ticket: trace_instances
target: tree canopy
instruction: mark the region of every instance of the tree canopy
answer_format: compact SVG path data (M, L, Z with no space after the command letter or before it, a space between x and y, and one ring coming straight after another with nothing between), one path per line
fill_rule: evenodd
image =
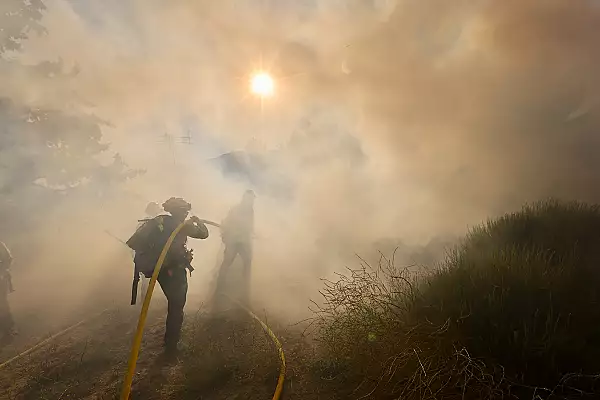
M67 108L60 104L54 106L25 104L0 90L0 216L3 222L0 231L14 223L26 224L25 215L33 217L42 205L58 204L64 196L75 191L87 190L91 193L104 193L110 185L132 178L142 171L130 170L118 154L113 154L113 163L102 162L101 157L110 156L109 144L103 141L102 129L110 125L96 116L79 110L76 106ZM5 68L18 68L20 73L36 78L35 82L46 79L74 79L77 72L66 71L61 61L46 61L33 66L19 64L14 55L23 48L22 43L31 33L45 31L40 22L46 7L41 0L3 0L0 5L0 64Z

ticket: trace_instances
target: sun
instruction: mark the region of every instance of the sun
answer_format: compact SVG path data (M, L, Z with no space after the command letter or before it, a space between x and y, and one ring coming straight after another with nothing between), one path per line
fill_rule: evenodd
M251 91L256 95L262 97L269 97L274 94L275 86L274 81L270 74L266 72L258 72L253 75L251 79Z

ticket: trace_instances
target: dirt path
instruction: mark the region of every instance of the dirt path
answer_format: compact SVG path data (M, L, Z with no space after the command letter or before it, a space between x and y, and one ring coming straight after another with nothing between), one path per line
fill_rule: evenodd
M175 399L192 400L236 400L271 399L278 377L279 359L272 343L267 335L243 312L228 313L219 317L210 317L200 311L187 315L183 336L184 349L178 361L168 362L162 355L162 336L164 328L164 308L155 308L150 312L132 391L132 399L157 400ZM0 399L61 399L118 399L129 350L138 315L136 310L128 308L109 312L79 327L32 354L22 358L0 371ZM284 347L288 363L288 370L283 399L337 399L334 395L313 372L311 347L298 332L286 329L273 321L269 321ZM4 352L0 362L9 358L9 352ZM21 352L26 347L21 343Z

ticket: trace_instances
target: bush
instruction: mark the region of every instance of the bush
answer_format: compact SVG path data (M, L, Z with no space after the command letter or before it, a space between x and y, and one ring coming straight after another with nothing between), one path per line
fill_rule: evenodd
M472 230L460 245L450 251L444 263L432 272L419 276L410 270L397 268L392 260L383 257L378 267L373 268L365 263L357 270L350 270L337 281L325 283L323 305L315 310L319 339L327 356L345 368L346 379L358 379L362 382L359 391L377 398L494 398L505 397L569 398L600 393L594 382L600 366L600 207L584 204L549 201L526 206L520 211L489 222Z

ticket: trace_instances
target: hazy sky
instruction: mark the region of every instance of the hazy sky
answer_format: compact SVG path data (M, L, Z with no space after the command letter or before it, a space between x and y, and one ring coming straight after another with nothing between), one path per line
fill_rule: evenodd
M157 142L164 131L183 136L189 131L198 136L201 157L253 144L263 149L285 149L288 158L299 157L299 150L288 145L289 139L307 126L315 109L320 110L319 122L309 123L313 138L346 132L358 137L369 162L361 172L374 188L359 190L362 203L386 203L386 213L408 208L412 211L398 214L398 223L430 232L438 228L458 230L491 214L513 208L525 201L551 196L597 199L594 150L597 144L597 69L598 7L591 1L459 1L450 5L441 1L313 2L259 1L109 1L98 3L51 0L44 20L49 34L28 42L24 59L64 59L67 65L78 63L81 71L77 79L36 89L37 100L51 103L76 95L94 105L92 110L115 125L104 133L132 164L148 164L144 152L138 152L139 140ZM261 106L248 93L248 76L261 65L273 71L278 95ZM334 166L340 148L314 139L314 153L328 146L330 161L318 178L334 172L336 183L356 177L356 172ZM292 164L289 173L298 178L305 173ZM330 133L316 135L319 128Z
M326 240L331 251L349 253L384 236L420 243L440 234L460 234L479 221L546 197L599 201L599 130L600 10L594 0L369 1L249 1L138 0L91 2L80 0L51 0L43 22L48 34L28 40L20 60L27 62L61 58L67 66L79 65L79 75L68 80L35 82L19 80L17 72L0 77L5 94L29 102L60 108L72 103L113 123L103 134L132 166L148 168L148 176L131 184L146 199L177 192L192 198L204 214L223 214L244 187L221 180L208 169L205 160L226 150L250 148L264 156L295 188L294 202L286 203L265 196L257 203L263 228L276 236L282 253L264 260L263 265L293 264L289 270L319 263L318 239ZM271 70L276 82L276 96L261 103L248 92L250 74L261 67ZM160 137L165 131L181 137L189 131L195 136L194 146L176 145L177 165ZM349 134L357 140L359 150L349 157L347 142ZM362 153L363 163L349 162Z

